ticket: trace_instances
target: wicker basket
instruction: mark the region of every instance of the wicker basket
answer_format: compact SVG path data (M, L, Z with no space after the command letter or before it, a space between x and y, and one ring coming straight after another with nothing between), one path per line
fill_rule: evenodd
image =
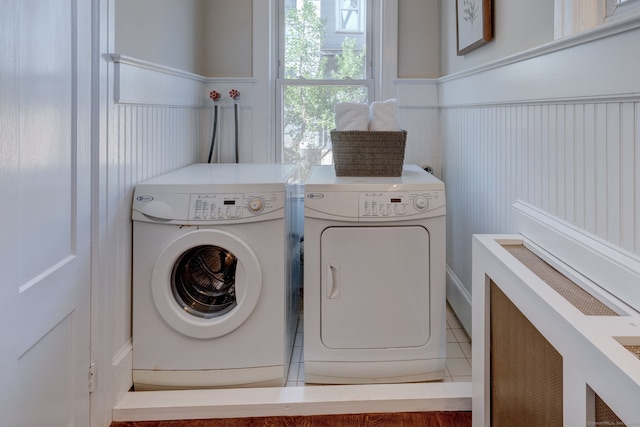
M402 175L405 148L407 131L341 131L331 130L332 149L336 176L372 176L393 177Z

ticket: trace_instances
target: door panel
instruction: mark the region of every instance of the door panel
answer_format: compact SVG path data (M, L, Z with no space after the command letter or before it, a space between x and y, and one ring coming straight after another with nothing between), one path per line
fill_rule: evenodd
M17 370L23 381L16 389L19 405L22 406L22 402L38 402L38 410L28 410L21 414L20 425L29 426L64 426L69 425L69 405L74 405L73 386L72 382L75 362L73 343L73 316L68 316L28 349L18 357ZM57 397L51 396L52 391L56 391ZM59 362L54 366L50 365L51 361ZM60 406L61 401L66 404Z
M77 0L5 0L0 18L0 42L2 99L0 103L0 235L0 266L3 276L0 286L0 374L0 409L3 425L20 426L89 426L89 397L88 380L89 358L91 179L90 171L91 121L91 3Z
M389 227L374 227L332 227L325 230L321 237L321 337L325 346L337 349L364 349L414 347L425 345L430 337L429 312L430 286L429 281L429 233L425 228L417 226Z

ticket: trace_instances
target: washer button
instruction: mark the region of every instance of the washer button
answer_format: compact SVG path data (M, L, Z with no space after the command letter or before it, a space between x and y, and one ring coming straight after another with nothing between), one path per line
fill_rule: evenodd
M255 198L250 199L247 206L248 206L248 210L252 213L257 213L261 212L264 208L264 203L262 199L257 197L253 197Z

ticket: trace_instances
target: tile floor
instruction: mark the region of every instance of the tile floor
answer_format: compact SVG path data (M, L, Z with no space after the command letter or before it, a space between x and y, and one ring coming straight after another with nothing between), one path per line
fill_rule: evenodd
M446 335L446 353L447 357L446 362L446 376L443 382L471 382L471 347L470 340L451 308L447 304L446 319L447 324ZM303 345L303 317L301 312L298 322L296 337L294 343L294 347L286 386L304 386L304 368Z

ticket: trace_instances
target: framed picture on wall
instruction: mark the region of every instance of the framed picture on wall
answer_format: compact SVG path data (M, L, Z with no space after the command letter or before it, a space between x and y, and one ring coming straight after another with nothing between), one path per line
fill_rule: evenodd
M456 0L457 36L457 55L460 56L474 50L490 41L493 37L492 18L492 0Z

